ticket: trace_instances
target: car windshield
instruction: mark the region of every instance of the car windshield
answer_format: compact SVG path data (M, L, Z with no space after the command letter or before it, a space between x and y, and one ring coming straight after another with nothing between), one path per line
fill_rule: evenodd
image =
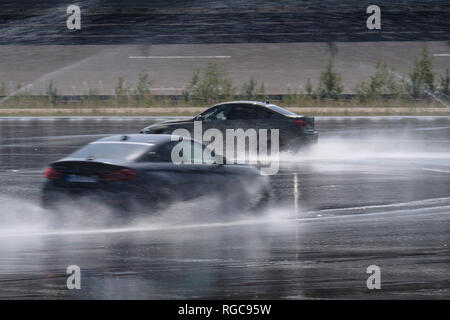
M207 110L199 115L204 121L223 120L227 120L228 114L228 109L223 107L214 107L210 109Z
M85 146L71 154L69 157L73 158L92 159L92 160L99 159L114 159L119 160L130 161L134 160L143 154L151 148L151 145L144 143L122 142L95 142Z
M272 105L267 105L267 107L274 111L275 111L282 114L286 116L296 116L298 115L286 109L276 105L270 104Z
M210 109L205 111L199 115L197 116L200 116L205 119L210 117L214 115L218 110L218 108L212 108Z

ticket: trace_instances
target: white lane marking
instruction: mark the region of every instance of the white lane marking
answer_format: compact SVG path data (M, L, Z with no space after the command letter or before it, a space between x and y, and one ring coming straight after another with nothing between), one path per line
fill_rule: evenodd
M129 59L228 59L232 57L230 56L208 56L204 55L206 56L129 56Z
M450 170L433 169L429 168L423 168L423 170L428 171L443 173L450 173Z
M104 234L119 233L142 232L168 230L177 230L203 228L214 228L238 226L275 223L273 220L240 220L233 222L228 222L206 223L182 225L154 225L138 227L110 228L111 229L103 228L98 229L62 230L53 230L31 233L32 232L22 233L0 233L0 238L11 237L24 237L47 236L79 235L83 234L87 235L92 234ZM283 223L283 220L279 221Z
M297 173L294 173L294 182L293 180L294 186L294 209L296 214L298 214L298 202L299 198L298 185L298 178Z
M433 56L440 57L445 57L450 56L450 53L444 53L442 54L433 54Z
M232 222L202 223L198 224L178 225L152 225L148 226L116 228L106 229L107 228L93 229L65 230L51 230L39 232L14 233L0 233L0 238L25 237L59 236L76 235L109 234L138 232L182 230L191 229L199 229L222 228L238 226L261 225L267 224L268 225L281 224L293 222L307 222L326 221L333 220L347 223L348 219L353 220L387 216L392 219L395 218L407 218L420 212L421 216L427 216L427 217L448 215L449 205L432 207L411 209L411 208L388 211L359 214L347 214L332 216L321 217L299 218L270 219L270 218L258 220L253 219L247 220L240 220Z
M408 207L413 206L430 206L434 205L436 208L440 205L446 205L450 201L450 197L446 197L442 198L437 198L418 200L388 204L377 205L363 206L354 207L338 208L317 210L313 211L309 211L310 214L321 213L337 212L355 210L381 209L391 209Z

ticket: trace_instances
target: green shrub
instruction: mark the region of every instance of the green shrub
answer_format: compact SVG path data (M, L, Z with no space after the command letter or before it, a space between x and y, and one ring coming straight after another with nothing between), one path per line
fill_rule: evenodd
M252 76L250 80L248 82L244 83L241 90L241 94L244 99L251 100L265 100L266 98L266 94L265 85L263 82L260 84L255 80L253 76Z
M221 65L214 63L208 63L207 67L202 71L198 69L194 70L192 78L183 93L185 100L190 102L206 104L218 101L224 99L229 99L233 97L235 92L235 88L233 88L231 80L227 77L227 73Z
M123 98L129 95L130 93L130 89L125 80L123 77L119 77L118 80L117 84L114 91L116 96L116 97Z
M333 60L330 58L325 70L321 73L320 77L320 81L318 91L319 96L321 99L328 98L335 99L339 99L342 94L343 90L343 86L341 84L341 75L333 70L334 65Z
M254 98L256 94L256 90L257 82L254 78L253 75L249 81L244 83L241 90L241 93L244 99L250 100Z
M265 84L262 82L259 88L257 89L256 94L256 98L263 101L267 100L266 90L265 88Z
M420 98L426 96L430 92L434 92L435 88L434 83L434 79L433 64L432 59L428 51L427 45L424 45L422 51L421 56L415 58L414 65L412 69L409 73L409 80L406 84L406 89L410 96L416 98Z
M310 78L308 78L307 81L305 88L307 95L310 96L314 93L314 89L311 82Z
M6 84L3 81L0 86L0 96L7 96L8 94L8 92Z
M388 68L387 64L380 61L378 61L375 67L375 73L370 77L369 82L363 82L359 85L355 89L357 97L362 101L373 100L379 100L383 98L383 96L388 95L395 99L401 95L401 85L397 81L394 71Z
M58 93L57 89L54 85L53 80L50 80L48 83L46 93L48 100L51 105L55 105L58 97Z
M151 93L150 89L153 84L153 80L149 80L149 77L147 73L145 73L139 75L139 79L137 83L136 87L133 93L133 97L134 96L136 100L146 100L150 98L151 94Z
M450 80L449 73L449 69L446 69L446 72L444 76L442 74L440 77L440 85L439 92L444 95L448 98L448 97L450 93L449 88Z

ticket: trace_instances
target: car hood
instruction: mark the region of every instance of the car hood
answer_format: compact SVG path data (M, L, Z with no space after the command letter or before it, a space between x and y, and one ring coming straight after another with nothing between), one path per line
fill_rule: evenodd
M154 126L163 125L174 125L181 124L192 123L193 121L194 120L190 118L188 119L170 120L165 121L161 122L160 122L153 124Z
M183 125L188 124L193 122L193 119L191 118L187 118L189 119L170 120L155 123L142 129L141 132L142 133L149 129L164 127L173 126Z

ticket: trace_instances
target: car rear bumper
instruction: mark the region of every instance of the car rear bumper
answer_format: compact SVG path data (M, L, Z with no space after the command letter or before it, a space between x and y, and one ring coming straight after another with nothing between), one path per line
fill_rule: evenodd
M66 205L69 206L77 206L102 205L115 208L127 208L132 203L137 202L144 197L136 193L131 189L106 190L97 188L77 188L59 187L54 185L50 182L46 182L43 187L41 194L41 204L43 207L48 209Z
M129 202L130 198L129 195L123 195L103 193L92 193L82 192L78 193L74 191L69 192L65 190L63 191L55 191L57 190L49 191L48 190L41 193L41 204L43 208L50 209L63 206L78 207L83 207L91 205L102 205L110 207L119 208L125 207Z
M318 140L319 136L317 131L309 133L304 133L301 135L295 136L291 136L284 139L283 140L280 146L280 148L285 150L288 149L295 149L305 147L307 147L318 143Z

